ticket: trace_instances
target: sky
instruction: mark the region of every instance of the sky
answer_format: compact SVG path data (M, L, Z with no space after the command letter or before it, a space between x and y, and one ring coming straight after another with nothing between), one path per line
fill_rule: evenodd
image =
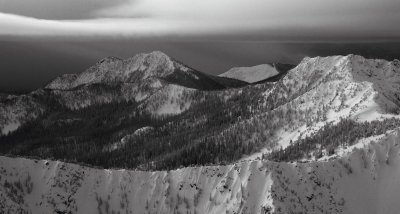
M221 73L234 66L247 66L276 61L295 64L305 56L357 53L373 57L399 58L400 26L400 0L278 0L112 0L0 0L0 91L28 91L42 86L59 74L80 72L102 58L110 55L126 58L138 53L160 50L202 71L214 74Z

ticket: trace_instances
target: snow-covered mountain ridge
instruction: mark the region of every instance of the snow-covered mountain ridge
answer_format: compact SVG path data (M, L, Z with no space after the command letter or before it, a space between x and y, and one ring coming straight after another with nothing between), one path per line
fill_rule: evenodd
M156 114L178 114L188 109L193 101L187 99L187 95L196 93L196 89L191 89L181 85L170 84L167 77L176 72L188 73L194 82L201 74L173 60L161 52L156 52L141 54L125 60L114 58L107 58L100 61L94 66L81 74L65 75L58 78L46 86L45 90L41 89L30 94L19 97L15 96L3 99L1 103L0 126L4 133L14 130L27 121L36 117L41 112L46 111L46 106L42 100L53 99L71 109L77 109L97 104L117 102L132 100L143 103L141 108ZM323 115L317 113L322 112L331 120L349 116L363 120L370 120L384 116L388 113L398 111L400 103L399 64L398 60L390 62L384 60L366 59L360 56L350 55L326 57L306 58L297 66L289 71L287 75L270 90L264 92L264 105L271 103L270 98L277 100L284 98L282 104L296 106L300 114L306 113L316 120ZM29 104L25 104L15 101L19 99L30 100ZM11 109L20 109L11 114ZM30 108L30 106L37 106L37 108ZM12 103L21 103L16 106Z
M0 210L15 212L30 210L34 213L113 213L134 211L141 213L314 213L393 213L400 208L395 201L400 195L399 182L400 170L399 147L400 139L398 130L371 135L375 130L365 129L360 131L370 132L365 139L354 138L358 141L333 147L333 155L325 151L322 158L298 156L303 163L274 162L259 159L265 155L251 153L263 148L265 154L276 148L284 149L307 136L312 136L327 124L336 124L344 118L356 121L379 121L385 118L399 118L400 96L400 64L398 60L392 61L369 59L354 55L306 58L277 82L220 90L205 91L172 82L188 78L196 82L196 77L181 75L185 68L176 69L175 61L156 52L137 56L124 66L124 60L108 57L80 75L60 77L45 88L22 96L1 96L2 123L6 124L7 130L14 129L47 109L46 103L57 104L41 121L36 121L39 133L46 133L38 137L35 129L25 129L22 136L7 136L0 139L15 140L24 139L27 143L4 148L7 154L41 155L43 159L52 157L73 162L80 161L98 166L106 165L144 169L167 169L194 164L231 163L224 165L189 167L175 170L146 172L125 170L103 170L55 161L38 161L19 158L0 158ZM86 136L85 132L94 130L103 132ZM246 159L238 161L244 154L249 155ZM39 144L44 140L54 140L49 143ZM120 104L121 100L135 102ZM87 137L98 137L98 142ZM153 63L157 65L147 65L146 60ZM193 71L198 78L202 74ZM29 144L32 140L36 148ZM57 105L64 105L57 110Z
M327 124L336 123L343 118L348 118L359 122L379 120L386 118L400 118L399 92L400 88L400 68L397 59L391 62L377 59L366 59L360 56L350 55L346 56L339 56L306 58L297 66L288 72L284 78L277 82L270 88L263 92L264 97L261 101L264 110L254 112L253 116L236 124L232 128L240 130L246 129L257 123L262 131L255 132L249 141L255 143L259 139L263 139L272 131L277 139L275 141L275 148L284 148L293 142L315 133ZM252 159L262 157L260 153L248 157ZM264 152L270 152L273 148L266 146ZM276 130L270 129L277 126Z
M41 113L45 112L56 103L71 109L79 109L97 105L126 101L144 102L140 108L147 110L156 115L175 114L183 112L190 106L191 100L183 100L181 94L193 94L198 90L204 91L219 90L244 86L248 83L236 80L209 75L195 70L173 59L160 51L140 54L125 60L114 57L106 57L82 73L74 74L66 74L58 77L43 88L22 96L3 96L0 101L0 133L7 133L16 129L21 125L36 118ZM154 100L155 96L159 100ZM29 100L29 102L20 102L24 101Z
M136 83L142 83L147 82L151 84L158 80L165 80L177 84L182 84L187 87L202 89L208 89L207 87L211 87L210 89L225 89L224 85L214 79L183 64L171 58L163 52L158 51L154 51L150 53L139 54L125 60L113 57L109 57L101 60L93 66L81 73L77 74L66 74L57 78L48 84L44 89L63 90L70 90L83 85L100 84ZM188 81L192 84L187 85L182 81Z
M365 120L369 116L376 117L378 115L390 112L398 112L400 105L400 97L398 92L400 91L400 67L397 60L391 62L384 60L366 59L360 56L352 55L346 56L320 57L305 59L285 76L282 83L289 90L280 94L283 96L292 97L298 100L297 104L304 109L312 107L314 112L323 107L329 107L332 111L328 113L333 117L347 116L358 117Z
M396 213L400 206L397 200L400 195L400 174L399 131L394 131L360 148L352 151L339 158L326 161L306 163L279 163L267 161L244 161L232 165L191 167L172 171L144 172L139 171L95 169L57 161L33 160L18 158L0 157L0 211L11 212L29 211L33 213L141 213L306 213L340 213L387 214Z
M100 83L127 82L133 82L139 79L143 80L154 76L157 77L164 77L173 72L175 68L174 62L166 55L164 53L156 51L148 54L140 54L126 60L122 60L114 57L109 57L101 60L95 65L84 72L79 74L68 74L60 76L47 85L45 88L50 89L61 89L63 90L72 89L81 85Z

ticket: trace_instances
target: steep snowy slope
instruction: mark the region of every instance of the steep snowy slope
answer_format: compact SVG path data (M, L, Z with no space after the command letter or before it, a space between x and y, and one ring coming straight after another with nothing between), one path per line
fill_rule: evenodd
M399 109L399 102L397 93L400 88L400 67L393 64L396 62L390 62L383 60L378 60L366 59L360 56L349 55L347 56L339 56L320 58L305 59L295 68L289 72L282 82L284 86L279 89L288 88L280 95L284 97L290 98L304 110L311 107L314 112L324 106L330 107L332 117L345 116L362 117L364 114L392 112Z
M288 72L288 73L281 81L277 82L273 89L267 92L263 105L268 105L274 100L281 100L273 108L276 110L282 110L293 115L291 119L289 127L284 128L286 131L279 133L280 136L288 136L294 133L292 140L295 140L303 132L303 136L310 134L329 122L336 122L343 118L349 117L358 121L370 121L384 118L399 117L400 107L399 90L400 92L400 67L397 61L390 62L385 60L367 59L360 56L349 55L347 56L338 56L326 57L306 58L296 67ZM290 139L286 138L285 141L279 143L286 145Z
M315 214L319 213L388 214L396 213L400 208L398 201L400 194L400 174L399 131L394 131L371 142L363 147L350 152L339 158L325 161L306 163L278 163L266 161L246 161L224 166L206 166L180 169L173 171L146 172L123 170L110 170L96 169L54 161L41 161L16 158L0 157L0 211L14 213L28 211L35 213L185 213L306 213Z

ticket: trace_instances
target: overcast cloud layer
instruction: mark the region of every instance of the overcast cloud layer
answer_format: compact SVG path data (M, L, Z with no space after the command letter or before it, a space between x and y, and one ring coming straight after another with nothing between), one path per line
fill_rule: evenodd
M400 37L400 31L398 23L400 19L400 0L307 0L303 1L295 0L180 0L120 0L116 1L96 0L73 0L69 1L59 0L0 0L0 36L21 36L25 37L34 36L75 36L79 37L86 36L127 37L217 35L257 35L255 39L265 39L276 38L290 40L298 38L324 38L377 39L396 39Z

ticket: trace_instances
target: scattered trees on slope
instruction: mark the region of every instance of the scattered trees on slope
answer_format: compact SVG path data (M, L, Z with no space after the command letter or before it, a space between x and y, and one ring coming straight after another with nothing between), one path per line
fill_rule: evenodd
M400 126L400 120L392 118L393 119L386 119L382 121L376 121L359 123L349 119L343 119L335 125L331 124L327 124L316 133L311 136L308 136L295 142L290 144L287 148L276 150L262 157L265 159L276 161L283 161L287 162L300 160L304 158L310 158L312 153L313 153L316 158L322 157L322 151L325 150L328 155L332 155L339 146L344 147L353 145L360 139L382 134L386 133L386 131L391 130Z

